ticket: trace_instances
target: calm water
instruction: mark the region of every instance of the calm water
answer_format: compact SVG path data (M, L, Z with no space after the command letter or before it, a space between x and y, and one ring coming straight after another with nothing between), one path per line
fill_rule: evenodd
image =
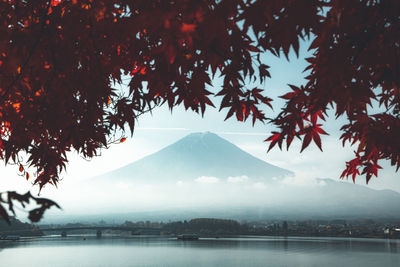
M400 241L386 240L319 238L279 238L259 237L207 239L195 241L179 241L174 239L149 237L119 238L104 237L100 239L92 237L73 236L68 238L51 237L32 239L26 239L16 242L0 242L0 266L16 267L21 266L39 266L43 267L54 266L170 266L216 266L220 267L243 266L360 266L366 267L373 266L400 266Z

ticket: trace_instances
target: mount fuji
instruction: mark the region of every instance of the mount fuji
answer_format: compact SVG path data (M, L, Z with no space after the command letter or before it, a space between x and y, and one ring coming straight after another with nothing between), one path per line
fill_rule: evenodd
M299 184L294 182L297 178L293 172L270 164L249 154L235 145L213 133L207 132L191 134L151 155L108 173L89 179L88 184L79 188L84 193L75 195L81 206L87 205L86 210L95 211L96 207L101 207L101 212L110 211L124 213L141 212L140 216L163 214L163 218L184 218L195 212L196 216L212 216L243 219L288 218L400 218L400 193L390 190L375 190L367 186L353 184L349 182L330 179L310 178L310 182ZM91 204L85 199L79 200L79 195L85 196L89 191L97 195L93 198L95 202Z
M291 171L275 166L253 156L226 140L211 132L205 132L203 133L192 133L159 151L121 168L108 173L98 178L103 179L115 179L136 182L140 181L164 183L192 180L202 176L223 178L245 176L255 181L268 182L274 179L281 178L295 174Z

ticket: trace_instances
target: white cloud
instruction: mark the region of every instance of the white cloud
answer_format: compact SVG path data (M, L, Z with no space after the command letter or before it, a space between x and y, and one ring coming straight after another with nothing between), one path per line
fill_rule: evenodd
M217 183L219 182L219 178L210 176L201 176L197 178L194 180L198 183L211 184Z
M121 182L117 182L115 185L115 188L119 190L132 190L134 186L132 183Z
M266 185L265 184L261 182L256 182L258 183L254 183L253 186L254 188L259 189L265 189L266 187Z
M248 181L249 177L248 179L248 176L242 175L243 176L229 177L228 176L227 181L230 183L242 183Z
M306 187L313 186L325 186L326 182L320 180L315 178L313 170L309 171L311 172L299 172L294 175L295 176L286 177L282 180L282 184L288 185L301 186L308 186Z

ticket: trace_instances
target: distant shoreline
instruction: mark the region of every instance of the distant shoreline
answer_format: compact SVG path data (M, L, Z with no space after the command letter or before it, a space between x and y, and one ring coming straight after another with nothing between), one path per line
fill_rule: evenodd
M330 236L281 236L259 235L237 235L215 236L205 236L199 235L199 240L227 240L244 239L247 241L252 241L252 239L263 240L281 240L283 241L288 239L293 240L330 240L334 239L339 241L342 240L352 241L361 240L370 240L389 241L391 240L396 241L400 240L399 238L384 238L377 236L352 237ZM177 239L177 235L111 235L107 234L99 238L94 234L71 234L66 237L62 237L59 235L28 236L21 237L19 240L0 240L0 243L4 243L25 242L31 240L35 240L44 239L51 240L53 239L59 241L59 240L78 239L84 238L92 240L111 239L168 239L173 240Z

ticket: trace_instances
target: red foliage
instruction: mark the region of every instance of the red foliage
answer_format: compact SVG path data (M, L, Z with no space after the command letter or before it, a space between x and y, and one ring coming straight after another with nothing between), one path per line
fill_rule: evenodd
M287 58L291 48L298 54L300 39L311 37L313 54L309 59L307 82L304 86L290 86L292 91L282 96L286 103L280 114L270 122L278 128L268 140L271 148L284 142L288 148L295 137L302 140L302 152L313 140L322 151L320 135L327 134L321 127L328 108L334 108L337 116L347 116L349 123L343 126L342 142L358 143L356 158L348 163L342 177L366 174L367 181L378 172L380 159L389 159L393 165L400 167L400 88L400 48L399 0L378 1L314 0L177 0L171 1L149 0L54 0L16 1L0 1L0 156L4 161L17 163L28 180L25 165L35 167L34 182L42 188L47 183L57 184L60 173L66 166L68 151L75 150L87 158L95 156L100 149L118 141L123 142L125 138L111 139L116 130L134 129L136 119L143 113L163 104L173 107L183 104L185 108L203 114L208 106L214 106L206 86L211 84L211 78L218 72L223 80L222 88L216 95L222 98L220 110L227 109L227 118L235 116L240 122L251 117L253 122L267 120L264 110L272 101L258 88L246 89L246 81L263 81L270 76L266 62L261 62L260 55L267 51L277 56L284 54ZM113 89L113 84L121 82L129 76L129 95L122 96ZM375 99L382 109L372 111L367 108ZM20 153L29 154L27 161L21 163Z
M400 79L400 35L396 33L400 30L399 16L400 6L400 1L327 1L326 8L326 15L319 17L319 21L312 26L312 33L315 37L310 47L314 51L313 56L307 59L309 66L305 69L310 71L305 87L300 88L292 86L293 92L282 97L288 101L283 110L273 122L281 131L278 137L272 136L279 141L272 141L271 145L280 144L285 137L290 143L294 136L303 138L303 145L302 150L310 144L311 137L321 149L320 139L316 136L326 133L317 128L312 135L303 128L305 121L311 122L312 127L320 127L316 123L319 118L323 120L322 114L326 114L329 106L336 110L336 116L346 116L349 122L340 129L344 132L341 137L344 146L346 141L352 144L357 143L356 158L346 163L346 168L342 174L341 178L351 176L353 181L357 175L366 174L367 183L373 175L377 176L377 172L380 167L377 162L382 159L389 159L394 167L400 168L400 119L399 115L400 105L400 93L399 89ZM371 109L373 101L379 104L380 108Z
M33 222L38 222L43 216L44 212L54 206L60 208L58 204L49 199L33 197L29 192L22 195L12 191L13 192L0 193L0 215L9 225L10 223L9 215L6 210L1 204L2 203L7 205L10 212L15 216L14 202L19 202L22 207L24 207L32 202L36 203L37 207L36 207L29 211L28 218ZM4 194L7 196L3 199Z

